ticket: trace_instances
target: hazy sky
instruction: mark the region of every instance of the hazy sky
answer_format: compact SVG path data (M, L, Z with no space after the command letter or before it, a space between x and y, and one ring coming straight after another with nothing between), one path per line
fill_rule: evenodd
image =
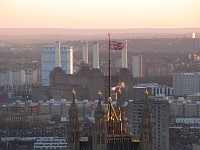
M12 27L21 28L25 27L32 28L101 28L163 28L196 27L200 27L200 0L0 0L0 28L14 28Z

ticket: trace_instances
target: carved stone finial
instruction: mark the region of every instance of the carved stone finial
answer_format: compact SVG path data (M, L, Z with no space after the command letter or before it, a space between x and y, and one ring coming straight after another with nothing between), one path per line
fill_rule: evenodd
M102 93L100 89L97 94L98 94L99 98L102 96Z
M147 87L144 92L145 95L148 95L148 92Z
M76 90L74 89L72 89L72 93L75 97L76 94Z

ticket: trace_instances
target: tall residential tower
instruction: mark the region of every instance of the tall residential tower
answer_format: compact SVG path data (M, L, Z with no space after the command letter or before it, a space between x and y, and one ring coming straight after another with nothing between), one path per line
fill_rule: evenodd
M63 71L64 70L66 74L73 74L73 48L68 46L69 45L61 44L60 46L60 42L56 41L54 45L50 45L42 47L41 52L41 68L42 82L42 86L49 86L50 84L50 73L54 68L55 67L61 67Z
M145 68L144 63L144 57L141 55L137 56L132 56L132 71L133 77L143 77L145 73L144 72L145 69L144 66Z

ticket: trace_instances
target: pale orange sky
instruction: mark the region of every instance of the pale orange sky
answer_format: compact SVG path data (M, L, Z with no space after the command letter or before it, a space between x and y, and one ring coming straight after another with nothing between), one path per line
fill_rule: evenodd
M200 0L0 0L0 28L175 28L196 27L200 27Z

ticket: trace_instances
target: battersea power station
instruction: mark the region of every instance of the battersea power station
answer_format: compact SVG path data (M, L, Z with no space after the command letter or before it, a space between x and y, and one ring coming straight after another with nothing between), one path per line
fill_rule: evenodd
M66 99L72 101L68 111L68 119L66 128L67 132L67 150L153 150L152 134L151 111L147 100L148 98L148 93L147 88L144 92L144 106L142 112L140 131L141 135L139 141L133 141L131 133L127 124L127 120L125 120L125 110L123 102L132 98L132 84L133 78L127 67L127 43L122 50L122 67L116 76L111 76L110 72L108 76L104 76L103 72L99 68L99 50L97 41L93 43L93 68L90 68L88 64L88 48L87 42L83 42L83 64L77 73L72 74L71 71L73 63L62 68L62 63L67 61L62 60L62 56L65 55L69 57L73 57L72 53L72 49L65 45L61 47L59 42L57 42L52 46L43 47L44 54L48 56L42 56L42 61L43 83L47 85L39 87L33 89L33 99ZM81 140L81 122L79 114L79 110L75 99L80 100L86 99L89 101L98 100L98 103L94 112L94 121L89 126L89 128L87 140ZM115 87L115 96L112 97L111 87ZM55 64L52 69L51 68L51 64ZM109 62L109 73L110 71L110 60ZM113 105L113 98L115 101L115 105ZM110 44L109 46L109 56L110 54ZM55 58L50 58L51 54ZM49 86L47 81L49 80ZM125 84L125 87L121 84Z
M90 101L90 100L94 100L97 98L96 94L100 88L102 92L102 97L108 98L108 76L105 76L103 72L99 69L99 48L98 43L96 40L93 44L93 65L91 68L88 64L88 43L83 41L83 62L81 66L77 72L73 74L73 49L65 45L60 45L60 42L57 42L53 45L46 46L42 47L41 69L42 81L43 86L39 87L33 88L32 93L33 99L56 99L54 100L61 99L71 99L71 89L76 89L77 93L76 97L78 100L82 100L86 99ZM127 67L127 47L126 44L123 50L122 48L122 67L116 75L111 76L112 82L112 88L120 83L125 83L125 87L123 88L122 97L123 100L128 100L132 98L133 81L133 77L131 73Z

